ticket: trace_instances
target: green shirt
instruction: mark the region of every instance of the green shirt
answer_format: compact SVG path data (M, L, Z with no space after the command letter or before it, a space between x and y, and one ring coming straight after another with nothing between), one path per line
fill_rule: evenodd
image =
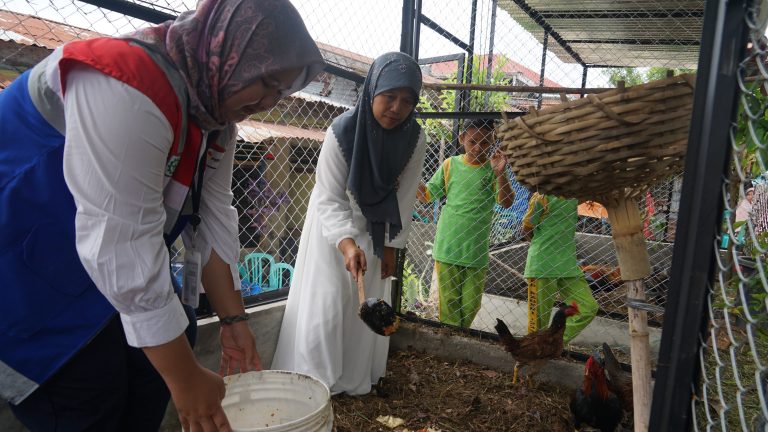
M445 161L426 185L429 200L437 200L443 197L448 198L439 218L433 251L434 259L441 262L469 267L480 268L488 265L489 236L497 192L497 178L488 161L481 165L473 165L466 162L464 156L453 156Z
M574 199L565 199L550 195L545 196L535 192L531 197L527 212L523 219L523 226L527 229L533 229L533 237L528 252L524 276L532 278L559 278L584 276L577 264L575 234L578 215L577 211L578 201Z

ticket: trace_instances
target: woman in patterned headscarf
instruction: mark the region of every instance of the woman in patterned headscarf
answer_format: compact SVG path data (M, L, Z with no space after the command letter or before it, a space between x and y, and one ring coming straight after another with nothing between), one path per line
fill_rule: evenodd
M224 395L223 380L197 363L184 332L197 326L191 311L202 284L221 321L222 374L262 368L239 292L237 218L231 188L236 122L275 106L279 98L305 87L325 65L294 6L286 0L203 0L196 11L182 13L178 19L119 38L104 38L67 43L0 93L0 232L0 396L11 402L13 412L30 430L157 430L171 395L185 430L230 430L220 402ZM182 231L186 252L183 291L170 278L168 247Z
M365 394L384 375L388 348L388 338L376 335L357 316L358 305L356 283L358 272L364 272L367 297L388 298L389 278L394 272L394 249L405 247L411 221L411 215L425 155L424 137L414 112L421 88L421 71L413 59L402 53L388 53L377 58L372 64L356 106L336 119L328 131L319 156L315 185L309 203L295 270L272 368L290 370L310 374L323 380L334 393Z

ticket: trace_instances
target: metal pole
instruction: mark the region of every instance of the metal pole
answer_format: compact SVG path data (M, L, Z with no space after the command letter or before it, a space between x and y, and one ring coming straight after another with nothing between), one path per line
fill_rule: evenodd
M542 87L544 86L545 76L546 62L549 34L545 33L543 40L543 45L540 72L539 86ZM543 93L539 93L537 104L537 109L540 109L542 105Z
M150 23L157 24L174 19L178 16L173 15L138 4L124 0L80 0L86 3L129 16L137 18Z
M474 51L475 31L477 16L477 0L472 0L470 24L469 46L467 50L467 65L465 70L464 79L464 83L472 83L472 79L474 58ZM461 110L464 111L470 111L470 91L463 91Z
M458 136L459 134L459 120L457 117L453 123L453 136L451 148L447 150L447 157L458 154L459 148ZM455 92L454 102L456 111L469 111L467 110L463 110L463 95L465 91L461 90ZM464 66L466 58L467 57L463 56L457 60L457 80L459 83L464 75Z
M581 86L582 89L586 88L587 79L588 71L589 67L585 65L583 68ZM581 99L585 96L583 92L580 97Z
M413 27L413 48L411 54L415 60L419 60L420 36L421 19L422 5L422 0L415 0L414 20Z
M679 216L673 252L670 286L663 327L651 416L650 430L656 432L675 432L687 430L691 424L691 406L692 390L697 386L700 373L698 358L699 343L703 340L706 321L706 299L714 265L715 253L714 243L722 209L720 189L727 172L730 151L729 134L737 103L737 68L746 48L748 29L745 20L747 0L708 0L706 4L694 101Z
M494 45L497 7L497 0L492 0L491 7L491 20L489 40L489 51L487 61L486 84L490 84L493 76ZM490 107L490 92L486 92L484 98L484 108L489 111Z
M400 47L400 51L407 54L412 54L413 42L414 20L415 20L414 13L414 0L403 0L402 11L401 38Z

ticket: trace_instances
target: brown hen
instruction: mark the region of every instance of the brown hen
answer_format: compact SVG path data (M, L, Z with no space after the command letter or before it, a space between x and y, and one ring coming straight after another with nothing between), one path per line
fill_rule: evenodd
M519 367L526 367L526 374L530 380L547 361L559 357L563 352L563 337L567 317L579 314L578 305L574 302L569 306L563 306L557 310L549 327L527 335L517 338L513 336L504 322L497 318L496 330L499 336L500 342L504 347L506 351L510 352L517 362Z

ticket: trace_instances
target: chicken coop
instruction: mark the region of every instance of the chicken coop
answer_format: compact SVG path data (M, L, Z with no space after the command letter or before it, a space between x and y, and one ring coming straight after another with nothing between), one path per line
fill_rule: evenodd
M454 431L467 430L573 430L567 405L570 391L580 387L586 361L606 344L615 353L623 373L631 373L630 315L633 307L647 315L647 334L653 383L648 417L639 424L626 414L621 427L642 431L768 431L768 57L768 0L293 0L328 65L308 87L240 124L232 185L240 226L242 293L265 336L259 340L263 359L271 356L290 284L320 149L332 119L354 106L373 58L390 51L402 51L418 60L424 81L416 112L428 145L421 183L447 196L414 205L407 248L399 250L390 299L404 325L392 338L389 371L393 385L368 399L341 397L334 401L338 430ZM503 148L499 125L516 122L532 134L532 145L545 147L551 141L529 129L530 119L566 104L598 104L590 123L593 130L645 129L642 123L623 123L610 108L602 109L599 95L618 89L630 89L677 76L690 76L687 100L659 91L650 100L660 104L673 100L687 112L681 159L676 167L630 197L638 209L637 229L651 266L643 278L644 300L629 297L614 241L624 234L612 224L604 201L552 196L527 180L510 159L505 174L477 190L477 183L461 184L456 164L468 166L464 148L473 129L491 144L486 157ZM118 35L168 20L196 6L193 0L0 0L0 91L59 46L75 40ZM494 369L493 364L515 361L498 346L497 320L503 321L516 338L548 326L555 310L576 300L581 303L562 349L549 373L569 382L547 379L547 386L525 391L511 382L512 368ZM480 284L463 289L465 306L446 308L441 285L463 286L442 269L446 263L481 273ZM486 214L465 214L448 204L455 189L470 197L495 200ZM527 169L553 172L554 161L534 146ZM638 154L623 151L632 138L615 139L607 153L631 162ZM546 246L536 239L545 219L567 234L552 237ZM579 186L578 163L550 179ZM0 430L14 430L11 418L0 407ZM202 324L210 322L210 310L203 301L197 312ZM446 250L449 243L466 252L457 262ZM184 247L178 244L171 259L181 265ZM620 180L608 173L601 179L607 188ZM576 158L590 149L565 149ZM498 182L510 182L507 200ZM449 226L448 216L469 221ZM544 281L567 280L543 288ZM498 127L471 129L474 123Z

